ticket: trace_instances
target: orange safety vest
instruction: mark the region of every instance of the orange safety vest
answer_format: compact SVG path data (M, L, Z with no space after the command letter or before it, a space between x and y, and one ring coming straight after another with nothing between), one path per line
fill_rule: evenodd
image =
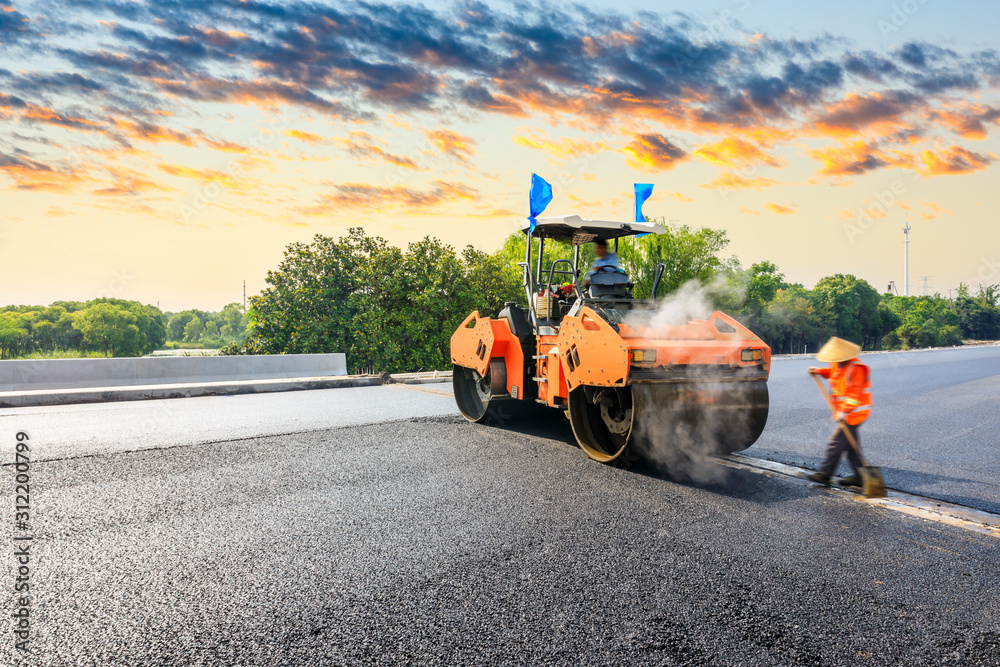
M844 414L848 424L855 425L863 423L870 415L872 407L872 399L869 367L855 358L839 364L832 363L830 369L823 373L830 381L830 394L834 405L837 410Z

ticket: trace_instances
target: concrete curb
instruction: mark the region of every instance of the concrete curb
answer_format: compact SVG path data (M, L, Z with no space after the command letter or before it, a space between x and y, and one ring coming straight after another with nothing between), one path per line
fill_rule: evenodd
M381 386L382 382L378 376L338 376L329 377L195 383L184 383L118 387L106 387L8 392L0 392L0 408L45 406L86 403L229 395L353 387Z
M394 374L390 376L394 383L403 384L420 384L443 383L452 381L452 371L433 371L430 372Z

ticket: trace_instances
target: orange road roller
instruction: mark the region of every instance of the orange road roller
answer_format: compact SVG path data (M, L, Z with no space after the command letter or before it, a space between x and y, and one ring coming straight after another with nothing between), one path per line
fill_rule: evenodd
M460 413L474 423L497 415L502 401L532 401L565 411L579 446L592 460L608 463L649 454L695 440L703 453L731 453L752 446L767 424L770 348L746 327L720 311L705 319L664 326L655 299L634 299L628 277L618 269L589 272L586 290L580 284L580 245L599 239L614 242L616 250L619 238L641 234L665 234L665 228L655 223L588 220L572 215L538 218L533 231L526 225L527 245L523 270L527 309L509 302L495 319L472 312L452 335L453 388ZM546 266L544 260L546 238L570 242L575 248L573 260L559 259ZM658 265L651 292L654 296L665 266ZM533 265L533 245L537 255Z

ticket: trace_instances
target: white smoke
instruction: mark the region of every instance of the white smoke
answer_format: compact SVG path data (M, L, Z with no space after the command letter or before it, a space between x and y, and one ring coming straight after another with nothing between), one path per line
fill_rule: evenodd
M702 484L724 482L728 477L727 470L714 460L715 455L727 449L724 443L731 439L741 439L749 430L750 413L737 409L719 410L712 401L723 386L729 394L742 392L744 383L728 382L723 384L706 377L694 376L688 383L650 384L636 391L650 391L650 400L645 404L637 435L642 446L643 455L652 463L663 469L674 479ZM714 282L704 285L697 281L690 281L657 303L655 310L633 310L626 318L626 324L637 330L647 329L646 333L651 338L670 339L669 328L683 326L694 320L708 320L719 304L739 305L743 300L745 289L719 276ZM732 341L733 352L744 346L741 341Z

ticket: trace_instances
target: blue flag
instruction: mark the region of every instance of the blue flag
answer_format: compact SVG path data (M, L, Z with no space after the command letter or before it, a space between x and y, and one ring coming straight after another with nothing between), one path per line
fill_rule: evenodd
M642 205L651 195L654 185L652 184L642 184L636 183L634 185L635 197L635 213L634 222L647 222L642 212Z
M530 212L529 219L530 224L529 233L533 233L537 223L536 216L543 212L552 199L552 186L542 178L533 173L529 195L529 208Z

